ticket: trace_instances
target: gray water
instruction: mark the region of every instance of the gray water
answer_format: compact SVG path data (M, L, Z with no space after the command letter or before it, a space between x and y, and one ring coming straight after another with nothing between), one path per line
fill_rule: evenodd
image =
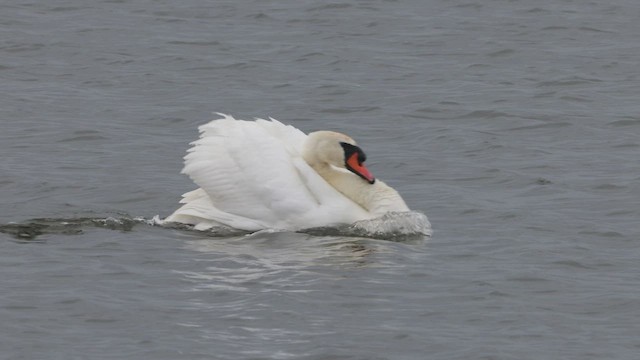
M33 1L3 0L0 11L0 225L0 359L636 359L640 350L640 169L640 3L635 0L596 2L562 0L546 1L217 1L189 0ZM176 208L181 194L195 187L180 171L187 144L197 137L197 126L213 118L216 110L240 118L273 117L307 131L330 129L351 134L367 152L370 170L402 193L411 208L427 214L435 231L431 238L397 241L291 233L266 233L221 237L130 222L120 227L92 223L92 219L166 216Z

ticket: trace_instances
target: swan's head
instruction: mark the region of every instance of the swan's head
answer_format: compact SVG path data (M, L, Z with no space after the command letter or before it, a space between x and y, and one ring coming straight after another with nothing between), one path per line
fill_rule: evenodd
M360 177L371 184L375 184L375 178L364 165L366 159L366 155L353 139L341 133L329 131L318 131L309 134L304 146L303 152L303 156L308 163L313 166L314 163L320 162L329 164L338 168L346 169Z

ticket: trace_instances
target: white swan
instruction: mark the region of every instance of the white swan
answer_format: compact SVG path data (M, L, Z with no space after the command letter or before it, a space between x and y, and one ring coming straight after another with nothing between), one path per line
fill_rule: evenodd
M379 217L391 211L400 212L410 211L401 196L392 188L374 178L364 165L365 155L353 139L341 133L326 131L312 132L308 136L294 127L285 125L273 119L251 121L237 120L230 116L219 113L222 117L199 127L200 138L192 143L185 158L185 166L182 172L188 175L200 188L183 195L182 206L163 221L195 225L196 229L202 230L221 225L243 230L254 231L264 229L294 230L345 223Z

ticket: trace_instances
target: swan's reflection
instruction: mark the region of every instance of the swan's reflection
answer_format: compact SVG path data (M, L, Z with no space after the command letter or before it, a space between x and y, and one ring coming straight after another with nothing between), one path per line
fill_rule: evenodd
M341 265L348 266L354 264L364 265L368 264L367 257L374 253L379 246L375 240L351 237L313 236L308 234L289 232L276 232L262 231L256 233L226 238L202 238L186 241L185 246L189 249L227 259L232 259L249 264L258 263L269 269L305 267L327 265Z
M215 289L225 291L254 291L258 288L265 291L305 292L312 288L311 283L328 280L334 281L344 277L344 271L350 269L394 266L386 262L376 260L381 254L394 251L393 246L399 244L385 241L361 238L318 236L289 232L270 232L262 231L254 234L224 238L205 238L201 237L187 239L183 244L188 249L202 254L196 258L201 264L198 271L180 271L193 285L193 290Z
M263 232L248 235L220 238L209 238L193 232L182 232L184 247L193 253L194 262L178 272L187 283L189 308L203 315L191 322L189 326L198 326L200 338L218 341L222 339L238 349L246 348L248 343L290 344L293 339L309 340L333 331L327 319L328 309L349 312L355 301L379 303L375 298L362 300L360 294L375 294L377 288L393 288L400 277L404 278L409 271L406 265L422 261L410 261L413 257L424 256L424 240L405 243L354 237L322 236L290 232ZM383 303L389 299L379 299Z

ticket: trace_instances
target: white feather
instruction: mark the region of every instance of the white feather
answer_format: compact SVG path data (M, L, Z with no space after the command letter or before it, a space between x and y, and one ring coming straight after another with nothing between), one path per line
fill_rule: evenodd
M307 135L291 126L287 126L273 119L250 121L237 120L230 116L219 113L222 117L199 127L200 138L192 143L185 158L184 172L201 188L184 194L181 201L184 205L168 217L164 221L194 224L198 230L221 225L252 231L268 228L281 229L298 229L342 223L348 223L373 217L367 211L335 189L302 159L302 151Z

